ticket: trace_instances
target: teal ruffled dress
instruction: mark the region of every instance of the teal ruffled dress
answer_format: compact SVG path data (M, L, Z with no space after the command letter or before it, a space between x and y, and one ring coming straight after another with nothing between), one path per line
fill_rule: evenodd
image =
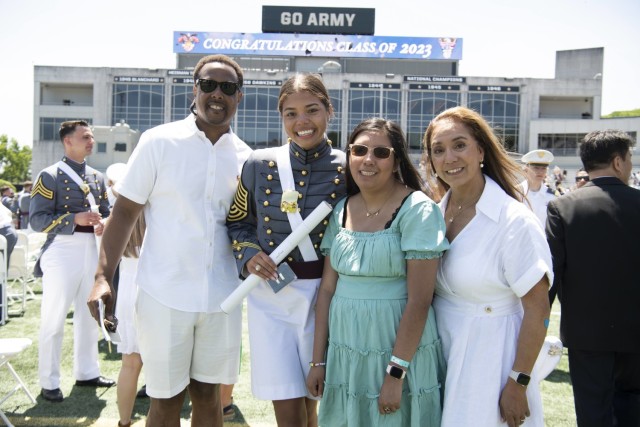
M358 426L402 426L423 427L440 426L443 390L446 368L433 310L429 310L428 319L422 336L403 383L401 409L389 415L380 415L378 411L378 398L395 342L398 327L407 302L406 259L437 259L448 247L442 215L437 205L421 192L414 192L404 200L388 228L377 232L356 232L341 227L346 200L339 201L333 212L321 246L323 253L330 256L332 265L339 275L336 290L330 306L329 321L329 334L325 386L319 412L319 422L322 427Z

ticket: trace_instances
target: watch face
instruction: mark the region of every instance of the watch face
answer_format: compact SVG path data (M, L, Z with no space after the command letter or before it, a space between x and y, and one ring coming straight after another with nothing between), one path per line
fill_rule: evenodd
M395 378L400 379L402 379L404 375L404 371L400 368L391 365L389 368L389 375L390 375Z
M530 376L527 375L522 373L519 373L519 374L516 381L519 384L526 386L529 384L530 380Z

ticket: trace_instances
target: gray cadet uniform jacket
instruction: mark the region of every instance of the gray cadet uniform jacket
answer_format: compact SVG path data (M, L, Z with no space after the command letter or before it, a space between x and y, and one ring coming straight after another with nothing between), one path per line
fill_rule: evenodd
M242 276L244 264L261 250L269 254L292 232L287 214L281 211L282 186L280 180L276 156L278 148L255 150L244 164L240 182L227 218L227 225L235 256L238 270ZM330 143L323 143L308 152L291 142L289 146L290 159L295 189L299 193L298 208L302 218L306 218L323 200L334 206L346 193L344 166L346 158L344 152L331 148ZM319 248L328 222L325 218L309 235L319 259L322 259ZM285 258L286 262L305 262L297 247Z
M40 255L48 248L57 234L72 235L75 230L74 216L77 213L90 211L90 204L80 186L69 176L54 164L46 168L40 172L32 189L29 211L30 215L29 223L34 231L48 233L48 237L42 248ZM65 157L61 160L66 162L80 177L88 185L103 218L108 217L110 213L104 180L102 173L90 167L85 163L79 164ZM38 259L33 274L40 278L42 274Z

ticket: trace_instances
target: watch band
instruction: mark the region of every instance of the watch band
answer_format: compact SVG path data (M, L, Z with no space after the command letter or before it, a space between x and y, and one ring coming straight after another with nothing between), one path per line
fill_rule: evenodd
M512 370L511 369L509 376L512 379L518 384L524 387L527 387L531 379L531 376L525 373Z
M387 367L386 372L391 376L397 379L404 379L406 375L406 371L403 369L393 365L389 364Z

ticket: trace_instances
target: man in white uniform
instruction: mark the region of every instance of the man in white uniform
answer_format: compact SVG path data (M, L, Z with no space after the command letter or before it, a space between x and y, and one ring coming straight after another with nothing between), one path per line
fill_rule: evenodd
M548 203L555 198L554 192L545 183L549 166L554 158L553 154L549 151L538 149L529 152L522 157L521 161L525 164L524 171L527 179L521 185L532 209L544 230L546 222Z
M99 322L98 300L104 300L107 319L112 320L116 296L112 281L113 275L138 216L144 211L147 228L140 256L137 279L136 321L146 383L146 392L151 398L147 426L180 426L180 412L188 388L192 408L191 425L221 427L223 422L218 384L233 384L238 380L241 338L241 308L227 315L221 311L220 304L240 284L225 223L243 165L252 150L232 132L230 125L242 96L243 73L237 63L222 54L201 58L194 70L192 114L183 120L162 125L144 132L130 159L126 175L115 185L119 196L104 234L94 288L88 302L92 314Z
M97 260L96 237L103 232L102 218L109 216L109 211L102 174L86 164L85 157L91 154L95 141L91 128L85 120L62 122L59 133L66 154L61 161L41 171L32 190L29 210L31 227L38 232L46 232L48 236L34 270L34 275L42 277L41 323L39 337L39 380L42 388L41 395L46 401L61 402L64 397L60 387L62 347L64 326L70 306L74 304L74 374L77 386L109 387L115 384L113 380L101 377L98 362L98 329L84 304L91 291Z

